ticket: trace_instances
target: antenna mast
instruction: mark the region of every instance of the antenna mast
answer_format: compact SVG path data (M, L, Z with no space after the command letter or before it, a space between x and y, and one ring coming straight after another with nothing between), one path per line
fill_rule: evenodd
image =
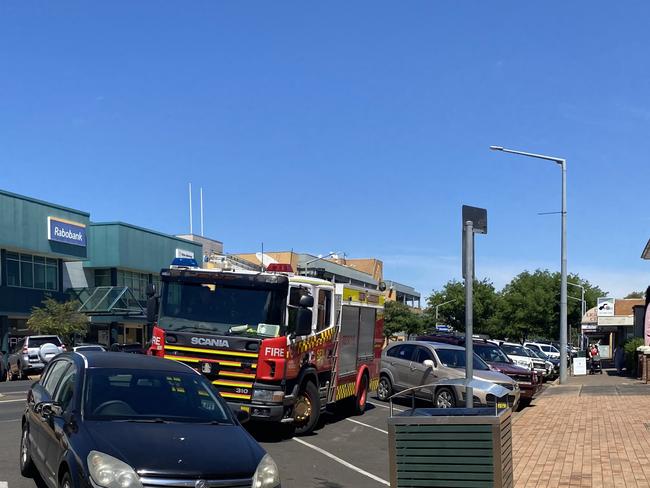
M200 222L201 230L201 236L204 236L204 225L203 206L203 196L202 187L200 187L200 214L201 224Z
M192 210L192 192L191 183L189 183L189 221L190 235L193 234Z

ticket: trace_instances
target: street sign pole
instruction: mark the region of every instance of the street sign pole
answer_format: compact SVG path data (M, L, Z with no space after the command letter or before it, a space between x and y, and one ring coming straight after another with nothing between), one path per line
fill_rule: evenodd
M467 408L473 408L473 388L469 386L473 376L473 291L474 269L474 230L472 221L466 221L464 227L464 237L465 245L464 247L465 257L464 261L465 265L465 339L466 359L466 399L465 403Z

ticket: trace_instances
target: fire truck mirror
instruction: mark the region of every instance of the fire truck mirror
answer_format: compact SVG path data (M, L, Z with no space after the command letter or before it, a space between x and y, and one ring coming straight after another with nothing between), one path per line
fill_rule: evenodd
M147 322L149 324L153 324L157 319L159 302L157 297L154 295L147 298L147 306L146 310Z
M295 333L298 336L303 336L311 334L312 320L312 311L307 308L300 308L297 312L297 323Z
M309 295L304 295L300 297L299 306L305 308L309 308L313 307L314 303L314 301L313 296Z

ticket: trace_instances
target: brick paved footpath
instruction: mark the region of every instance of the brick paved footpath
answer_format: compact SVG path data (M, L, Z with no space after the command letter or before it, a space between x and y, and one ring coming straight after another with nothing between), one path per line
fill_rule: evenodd
M536 487L592 487L596 488L621 487L650 487L650 386L630 378L618 377L608 370L604 374L582 377L571 377L566 385L553 385L533 401L532 405L513 417L513 451L515 488Z

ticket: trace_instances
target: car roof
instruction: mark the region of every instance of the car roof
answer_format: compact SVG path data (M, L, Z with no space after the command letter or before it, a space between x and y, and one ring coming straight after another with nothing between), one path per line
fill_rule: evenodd
M192 371L190 367L180 362L142 354L132 354L120 352L84 351L73 352L67 354L83 357L88 368L108 368L150 370L156 370L183 373L188 373Z
M397 345L411 345L430 346L436 349L441 349L464 350L464 347L451 344L447 343L442 343L430 341L402 341L390 344L390 348Z

